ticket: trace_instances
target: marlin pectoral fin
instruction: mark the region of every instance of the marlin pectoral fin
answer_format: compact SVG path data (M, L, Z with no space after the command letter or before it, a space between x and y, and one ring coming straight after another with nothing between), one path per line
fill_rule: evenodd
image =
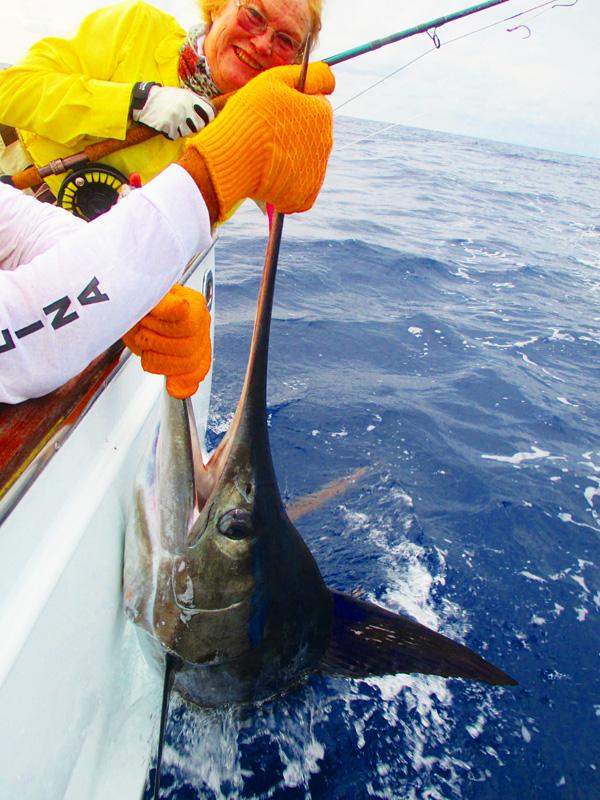
M332 591L333 605L333 621L329 643L320 665L321 670L330 674L357 678L398 673L419 673L462 678L501 685L515 685L516 681L466 647L406 617L337 591Z

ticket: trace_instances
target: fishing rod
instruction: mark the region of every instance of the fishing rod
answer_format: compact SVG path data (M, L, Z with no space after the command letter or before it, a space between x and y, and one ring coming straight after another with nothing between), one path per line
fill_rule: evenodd
M82 167L118 151L140 143L156 136L158 132L143 125L131 126L124 140L110 139L89 146L79 153L54 160L39 168L32 166L10 176L1 176L0 180L20 189L32 188L40 184L47 176L63 174L76 167ZM446 24L510 1L510 0L486 0L475 5L437 18L385 37L368 42L324 59L325 64L333 66L410 37L436 29ZM220 111L234 92L213 97L211 101ZM305 55L311 49L305 46Z
M471 15L495 6L508 2L510 0L487 0L485 2L454 12L390 35L358 46L322 60L331 67L335 65L407 38L439 28L448 23Z

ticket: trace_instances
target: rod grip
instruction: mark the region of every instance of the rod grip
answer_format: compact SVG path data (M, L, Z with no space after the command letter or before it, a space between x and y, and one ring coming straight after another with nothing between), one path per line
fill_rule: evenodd
M20 190L34 187L42 183L42 179L37 168L33 166L31 166L11 176L11 185Z

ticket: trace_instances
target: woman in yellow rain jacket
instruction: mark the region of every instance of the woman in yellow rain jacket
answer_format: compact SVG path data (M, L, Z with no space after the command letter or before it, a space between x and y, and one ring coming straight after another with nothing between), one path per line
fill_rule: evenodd
M237 89L266 68L300 61L308 32L315 36L320 27L321 0L199 0L206 26L200 24L187 32L169 15L144 2L130 2L100 9L85 18L73 39L47 38L36 43L20 63L0 73L0 123L17 128L27 162L39 166L83 150L87 145L108 138L124 139L131 122L140 122L163 134L102 158L102 162L118 169L125 177L136 171L144 183L180 156L185 146L181 137L198 130L215 115L209 98ZM45 181L56 196L65 176L49 176Z

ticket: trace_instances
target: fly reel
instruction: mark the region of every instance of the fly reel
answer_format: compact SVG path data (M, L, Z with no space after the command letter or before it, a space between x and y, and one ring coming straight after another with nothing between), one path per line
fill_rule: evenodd
M64 180L57 195L57 205L62 207L71 212L76 216L89 221L108 211L118 201L120 188L128 182L127 178L116 168L100 163L89 163L71 172Z

